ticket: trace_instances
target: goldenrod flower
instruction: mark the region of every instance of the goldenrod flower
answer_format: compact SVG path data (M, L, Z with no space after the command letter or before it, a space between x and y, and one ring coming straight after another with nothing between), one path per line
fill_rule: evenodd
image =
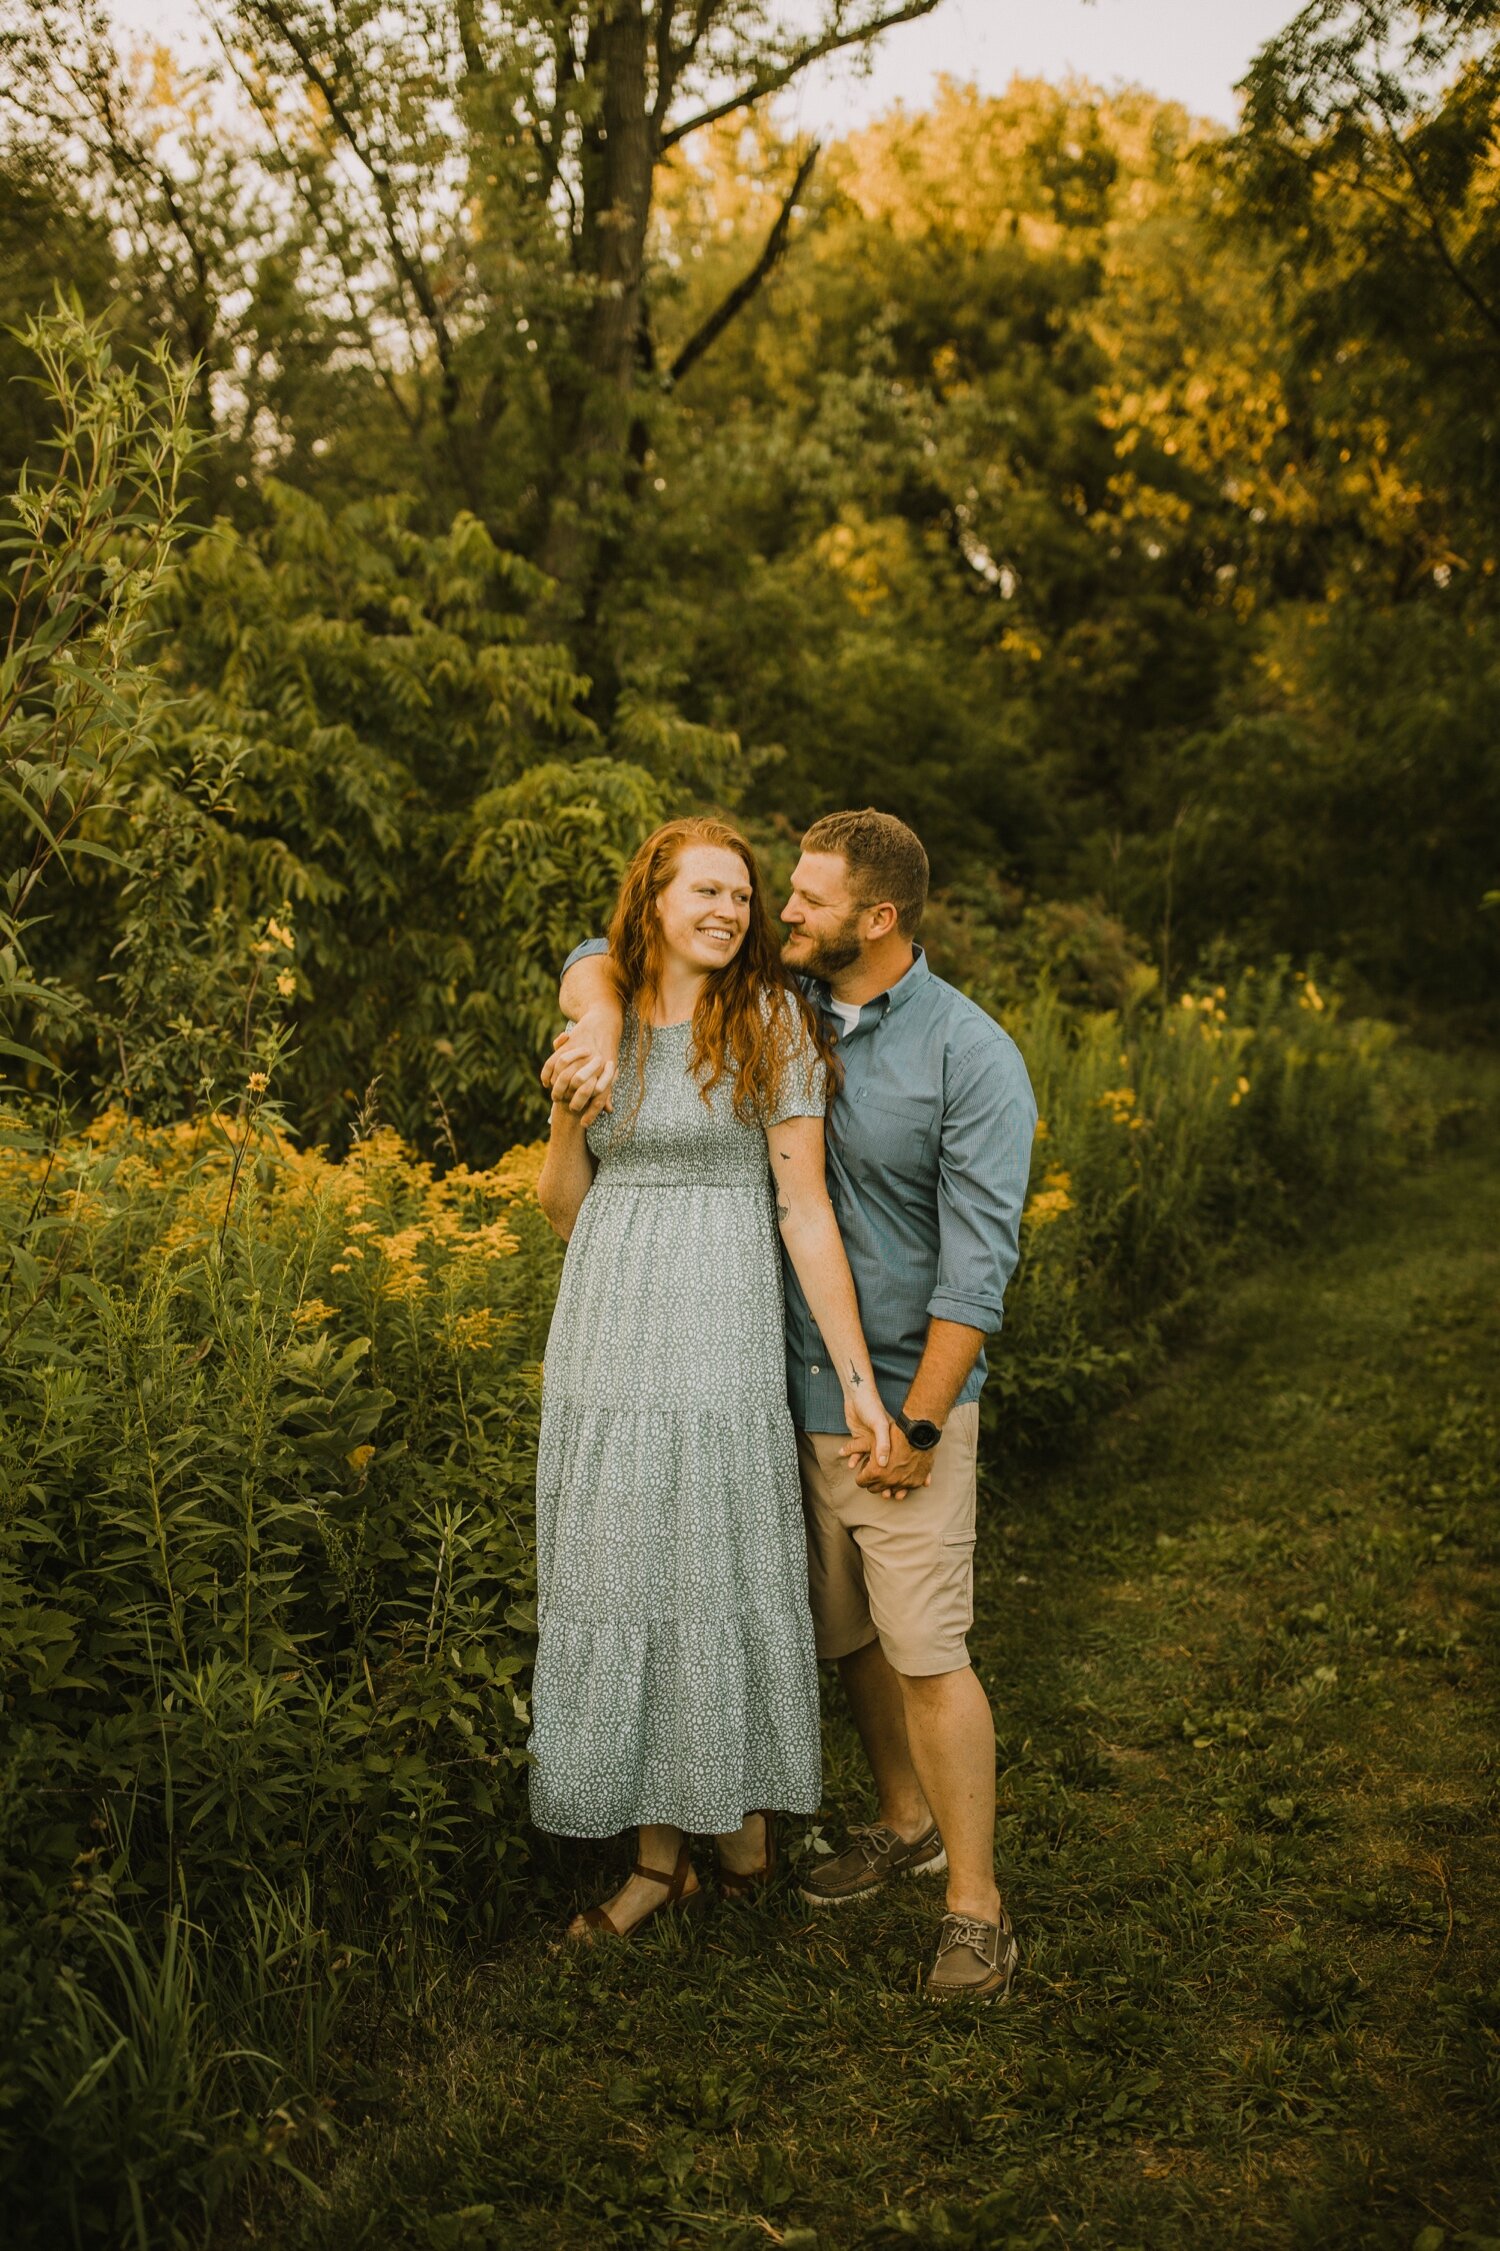
M1044 1174L1043 1187L1030 1198L1023 1212L1023 1221L1038 1225L1047 1224L1072 1208L1070 1172L1058 1167Z

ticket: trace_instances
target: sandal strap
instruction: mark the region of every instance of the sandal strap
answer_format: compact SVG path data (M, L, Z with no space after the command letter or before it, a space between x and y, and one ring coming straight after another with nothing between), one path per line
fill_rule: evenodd
M666 1887L667 1897L661 1904L667 1906L677 1904L684 1895L687 1879L691 1872L691 1860L685 1836L680 1845L676 1862L670 1873L650 1868L638 1859L631 1873Z

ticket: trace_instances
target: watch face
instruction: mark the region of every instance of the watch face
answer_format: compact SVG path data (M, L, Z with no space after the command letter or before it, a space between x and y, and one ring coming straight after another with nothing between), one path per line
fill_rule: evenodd
M941 1428L933 1420L917 1419L907 1424L907 1438L914 1449L921 1451L930 1450L936 1446L941 1436Z

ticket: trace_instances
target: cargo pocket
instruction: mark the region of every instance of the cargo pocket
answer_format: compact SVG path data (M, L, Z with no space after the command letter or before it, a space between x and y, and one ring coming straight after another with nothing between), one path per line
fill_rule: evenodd
M942 1558L944 1587L942 1606L944 1628L954 1641L964 1638L972 1627L974 1614L974 1561L977 1535L972 1532L945 1538L942 1543Z

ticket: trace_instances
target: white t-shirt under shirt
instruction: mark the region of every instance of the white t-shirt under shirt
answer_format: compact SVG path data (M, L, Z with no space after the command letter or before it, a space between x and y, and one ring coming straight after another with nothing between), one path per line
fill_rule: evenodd
M857 1025L860 1017L862 1004L844 1003L830 997L828 1005L832 1011L840 1020L843 1036L847 1037Z

